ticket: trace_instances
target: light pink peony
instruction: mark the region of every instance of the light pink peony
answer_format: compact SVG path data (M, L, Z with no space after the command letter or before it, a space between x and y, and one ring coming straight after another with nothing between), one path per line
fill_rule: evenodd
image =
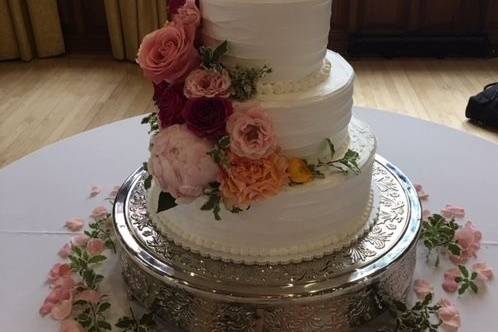
M479 278L483 281L487 281L491 280L494 276L493 270L492 269L488 264L484 263L476 263L471 266L472 271L476 272L477 273Z
M90 289L81 292L77 294L76 295L74 300L76 301L81 300L94 304L98 304L100 300L101 296L97 291Z
M85 330L78 322L72 319L66 319L61 322L60 331L61 332L84 332Z
M231 140L230 150L235 154L239 156L251 159L258 159L267 157L275 151L276 147L276 139L272 122L266 113L258 103L241 103L236 106L236 111L230 117L227 122L227 131Z
M56 263L52 268L49 273L48 280L50 284L52 284L56 282L59 278L72 276L73 272L68 264Z
M463 228L458 229L455 233L455 239L458 244L461 248L461 252L460 256L456 256L452 255L449 256L450 260L455 264L462 264L466 262L469 258L476 256L476 252L480 249L480 244L482 237L481 232L476 229L470 221L465 224Z
M95 238L91 238L87 243L86 248L89 254L92 256L100 255L105 249L105 244L103 240Z
M441 307L438 311L438 316L442 322L442 326L448 331L456 331L460 328L461 324L461 319L460 314L456 307L449 301L445 299L441 299L438 303Z
M418 279L414 281L414 291L418 299L423 299L429 294L434 294L434 288L431 283L426 280L420 279Z
M187 0L183 6L179 8L177 13L174 15L173 20L175 23L182 24L185 28L189 30L189 34L195 35L196 31L199 27L201 22L201 15L200 11L195 2L195 0Z
M72 254L72 245L68 243L67 243L59 250L58 254L60 257L65 259L70 255Z
M446 218L461 218L465 217L465 209L460 207L449 204L448 203L442 211L441 209L441 214Z
M216 180L219 172L219 168L207 153L214 147L208 140L198 137L188 130L185 125L174 125L160 131L154 138L149 163L149 170L164 192L167 192L176 198L178 203L189 203L203 194L203 190L212 182Z
M87 242L88 242L89 238L86 234L79 234L81 235L74 236L71 240L72 245L80 247L85 246L86 246Z
M185 81L184 93L188 98L209 97L217 97L228 98L230 94L231 81L227 71L220 72L213 70L199 69L191 72Z
M80 231L83 227L84 226L84 222L82 219L78 218L72 218L74 219L70 219L65 222L65 227L71 231L74 232Z
M416 184L415 187L417 193L420 200L427 200L429 198L429 194L425 192L422 185L418 184Z
M461 276L461 272L458 268L454 268L449 270L444 273L444 278L442 286L443 290L450 293L454 293L459 287L459 285L455 279Z
M107 216L109 213L109 212L106 207L100 206L94 209L91 214L91 218L92 218L96 221L98 221L107 218Z
M171 83L182 82L191 71L199 66L201 61L198 53L194 46L195 36L195 30L190 26L186 26L179 21L175 21L158 30L152 32L144 37L138 53L137 61L142 69L146 77L157 84L163 81Z

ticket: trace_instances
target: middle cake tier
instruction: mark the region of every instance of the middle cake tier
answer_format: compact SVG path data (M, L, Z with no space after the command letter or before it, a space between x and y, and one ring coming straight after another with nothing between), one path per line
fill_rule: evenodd
M295 262L321 256L339 249L355 240L365 232L377 213L374 190L371 185L372 169L376 148L376 140L368 126L354 119L348 128L351 139L350 149L358 152L360 173L346 175L339 172L327 172L325 179L318 179L308 184L289 187L276 196L255 204L249 210L236 214L221 210L222 221L215 220L210 212L200 210L205 201L199 198L190 204L180 205L170 210L157 213L160 189L154 182L149 193L148 206L151 219L161 233L177 244L193 251L209 257L250 264L279 263Z
M278 142L285 154L289 156L312 159L327 153L327 146L323 139L329 137L336 148L337 155L344 153L349 143L349 136L347 128L352 116L354 71L347 61L335 52L327 51L321 71L312 75L304 80L297 82L283 81L263 84L259 87L257 99L272 119Z

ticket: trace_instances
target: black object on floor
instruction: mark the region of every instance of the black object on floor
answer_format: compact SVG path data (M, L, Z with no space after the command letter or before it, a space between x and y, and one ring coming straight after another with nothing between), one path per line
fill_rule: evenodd
M498 128L498 82L497 82L486 85L483 90L483 91L474 96L470 97L466 110L466 117L471 120L483 125Z

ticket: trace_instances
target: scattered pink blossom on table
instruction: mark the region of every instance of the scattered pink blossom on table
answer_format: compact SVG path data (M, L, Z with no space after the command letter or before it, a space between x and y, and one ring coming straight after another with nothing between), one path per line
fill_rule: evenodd
M480 262L481 263L476 263L471 266L472 271L477 273L479 278L483 281L487 281L491 280L494 276L493 270L492 269L488 264Z
M429 194L425 192L422 185L416 183L415 188L419 198L422 200L427 200L429 198Z
M438 316L442 322L442 326L448 331L457 331L461 326L461 319L460 314L458 310L450 301L446 299L442 299L437 303L442 307L438 311Z
M85 330L78 322L72 319L66 319L61 322L60 331L61 332L84 332Z
M231 115L227 122L227 131L230 137L230 149L234 154L251 159L258 159L267 157L275 151L277 144L273 125L271 120L259 103L247 102L245 103L239 103L236 107L236 112Z
M450 260L455 264L462 264L466 262L469 258L476 256L476 252L480 249L480 244L482 237L481 232L477 230L473 224L470 221L465 224L465 226L459 229L455 233L455 239L457 243L461 248L461 252L460 256L456 256L452 255L449 256Z
M213 144L207 140L196 136L183 125L174 125L160 131L153 139L153 145L149 162L149 171L154 177L163 191L169 193L176 198L178 203L188 203L192 201L203 194L204 189L208 187L210 183L216 180L219 172L219 167L207 153L213 148Z
M455 279L461 276L461 271L457 268L452 268L444 273L444 279L442 285L443 290L444 290L449 293L454 293L459 288L459 284L458 283Z
M414 291L418 299L423 299L429 294L434 294L434 288L430 282L424 279L418 279L414 281Z
M64 300L54 305L50 313L52 318L56 320L64 320L70 316L72 311L72 298L68 298L70 299Z
M446 218L453 218L457 219L466 217L465 216L465 209L461 207L456 206L449 204L447 204L444 209L441 210L441 214Z
M63 277L72 276L73 273L69 265L64 263L58 263L53 266L49 272L48 279L49 283L51 284L55 283L58 279Z
M89 238L86 234L79 234L81 235L74 236L71 240L72 245L81 247L82 246L86 246L87 242L88 242Z
M89 197L92 198L98 195L102 192L102 187L98 186L92 186L90 192Z
M72 289L76 284L71 274L71 276L64 276L57 279L52 283L51 282L51 287L53 288L57 288Z
M422 219L423 221L427 221L428 219L432 214L432 212L428 209L423 209L422 214Z
M72 246L70 243L66 243L59 251L58 254L61 258L65 259L70 255L72 254Z
M228 98L230 94L231 81L228 72L224 70L221 73L215 70L205 69L198 69L191 72L185 81L184 92L185 96L189 98L208 97L217 97Z
M60 287L52 290L44 301L44 302L39 311L40 315L45 316L51 313L54 308L63 301L72 300L72 289L64 288ZM57 310L61 309L60 306Z
M70 219L65 222L65 227L71 231L74 232L80 231L83 228L84 224L84 220L83 220L79 218L72 218L74 219Z
M102 206L98 206L92 211L91 216L95 221L98 221L107 218L107 216L109 213L108 209L106 207Z
M101 296L101 294L95 290L91 289L89 289L81 292L77 294L76 295L74 300L76 301L81 300L94 304L98 304L100 300Z
M86 248L88 252L91 256L95 256L101 254L105 249L105 244L103 240L96 238L91 238L87 243Z

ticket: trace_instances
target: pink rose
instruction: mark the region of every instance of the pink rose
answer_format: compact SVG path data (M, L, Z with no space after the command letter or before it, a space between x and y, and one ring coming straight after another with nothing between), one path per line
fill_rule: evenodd
M102 206L98 206L100 207L96 207L92 212L91 217L92 218L96 221L99 221L103 219L107 218L107 217L109 213L107 209L108 208L106 208Z
M63 300L60 302L54 305L50 313L52 318L56 320L64 320L69 317L72 311L72 299L67 299L69 300Z
M187 0L183 6L178 9L176 15L173 16L173 21L179 24L182 24L185 28L190 30L190 34L194 35L199 27L201 22L201 14L199 9L196 4L196 0Z
M488 264L484 263L476 263L471 266L472 271L477 273L479 278L483 281L487 281L491 280L494 276L493 270L492 269Z
M60 257L65 259L72 254L72 245L68 243L67 243L59 250L58 254Z
M50 313L55 306L64 300L67 300L72 299L72 289L58 288L54 288L50 293L44 301L43 305L42 306L39 311L40 315L44 316Z
M461 218L465 217L465 209L460 207L448 204L447 204L445 208L442 211L441 209L441 214L446 218L452 219L453 218Z
M429 198L429 194L425 192L422 186L423 185L417 184L416 183L415 188L417 193L420 200L425 200Z
M100 239L95 238L91 238L88 242L86 246L88 252L91 256L95 256L101 254L105 249L105 242Z
M449 301L445 299L441 299L438 303L441 307L438 311L438 317L441 319L443 327L450 331L456 331L460 328L461 324L461 320L459 312L455 306Z
M73 272L68 264L56 263L49 272L48 280L50 284L52 284L56 282L59 278L72 276Z
M211 98L201 97L199 98L193 98L188 100L183 110L182 115L185 120L188 129L199 137L205 137L209 139L217 140L226 134L226 122L228 118L233 112L233 107L230 100L217 97Z
M92 198L98 195L102 192L102 188L99 186L92 186L89 196L91 198Z
M230 94L231 81L227 71L223 70L222 74L216 70L198 69L191 72L185 81L184 93L188 98L209 97L217 97L228 98Z
M97 291L90 289L88 289L76 294L75 299L75 301L82 300L94 304L98 304L100 300L101 296Z
M434 294L434 287L426 280L420 279L418 279L414 281L414 291L418 299L423 299L429 294Z
M259 104L253 103L243 103L238 105L235 113L230 116L227 123L227 131L230 137L230 150L237 155L251 159L258 159L267 157L275 151L276 147L276 140L273 125L267 114L263 110Z
M149 163L149 170L158 183L162 190L169 193L176 198L179 203L188 203L192 201L203 194L203 190L212 182L216 180L219 171L218 167L207 153L214 147L209 141L198 137L188 130L185 125L174 125L160 131L154 138Z
M83 228L84 224L84 222L82 219L78 218L74 218L66 221L65 223L66 229L67 227L70 231L75 232L79 231Z
M73 276L64 276L55 280L51 285L51 287L55 288L72 289L76 284L76 283L72 277Z
M88 242L89 238L86 234L81 234L72 238L71 241L72 245L80 247L85 246L86 246L87 242Z
M480 249L480 242L482 238L481 232L476 229L470 221L465 224L463 228L458 229L455 233L455 239L458 244L461 248L461 252L459 256L450 255L449 257L451 261L455 264L462 264L466 262L469 258L476 256L476 252Z
M191 71L199 66L201 61L198 53L194 46L195 35L190 27L177 22L173 22L160 29L152 32L145 36L140 47L137 60L144 73L145 76L156 84L165 81L171 83L178 82L182 82Z
M174 124L181 124L185 122L182 116L182 112L187 100L183 92L183 84L174 84L165 89L158 97L156 103L159 110L158 114L160 122L161 128L165 128L170 126Z
M444 273L444 278L442 286L443 290L447 292L452 293L456 291L459 287L459 285L457 281L456 282L456 278L461 276L461 272L458 268L454 268L449 270Z
M72 319L69 319L61 321L60 332L84 332L85 330L78 322Z

